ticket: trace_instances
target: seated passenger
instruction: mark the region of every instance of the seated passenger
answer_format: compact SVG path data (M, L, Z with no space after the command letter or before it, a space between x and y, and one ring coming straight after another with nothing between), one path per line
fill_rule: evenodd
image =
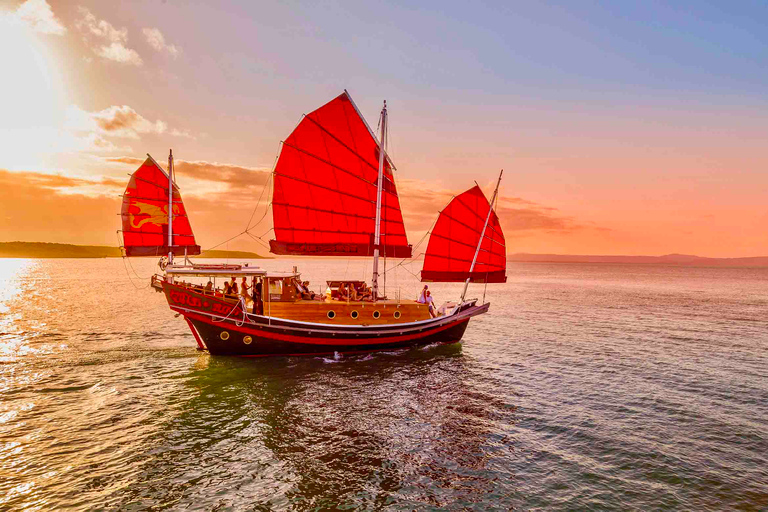
M237 283L236 278L235 276L232 277L231 290L231 294L237 295L238 293L238 287Z
M362 283L360 290L359 298L364 301L367 300L372 300L372 288L368 287L366 283Z
M310 300L314 300L316 295L314 292L309 289L309 281L305 281L302 284L304 291L303 297Z
M223 290L223 294L226 295L230 294L232 290L230 285L228 281L224 281Z
M358 294L356 289L355 288L353 283L348 283L348 288L349 300L356 301L358 300Z
M436 308L435 308L433 299L429 291L426 291L425 302L428 306L429 312L431 317L433 318L437 316L436 312Z
M213 289L213 284L211 280L209 279L204 289L205 292L211 292Z
M349 294L347 289L345 283L341 283L338 289L339 299L340 300L349 300Z
M428 288L428 285L425 285L421 292L417 301L419 303L426 303L426 296Z

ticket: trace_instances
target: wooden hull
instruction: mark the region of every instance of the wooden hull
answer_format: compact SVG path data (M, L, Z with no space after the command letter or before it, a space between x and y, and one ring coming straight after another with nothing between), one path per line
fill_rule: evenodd
M208 352L215 355L250 356L250 357L271 356L329 355L336 353L357 353L386 350L437 343L454 343L460 341L468 325L469 317L443 325L423 328L419 332L402 334L396 333L382 333L378 334L345 332L326 333L315 331L311 334L304 332L298 334L284 327L246 324L238 326L234 322L226 321L216 323L201 315L189 314L187 317ZM221 339L224 332L227 339ZM246 343L247 336L251 340Z
M164 287L171 309L183 315L188 323L200 348L212 354L257 357L261 356L320 355L339 353L353 353L394 349L436 343L454 343L460 341L471 317L484 313L488 310L489 304L479 306L469 302L453 314L426 320L374 325L340 325L310 322L248 314L235 305L225 303L226 309L214 299L196 294L164 282Z

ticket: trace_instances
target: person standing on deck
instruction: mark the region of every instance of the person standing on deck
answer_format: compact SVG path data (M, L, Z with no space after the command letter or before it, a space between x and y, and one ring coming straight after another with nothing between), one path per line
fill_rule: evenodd
M250 287L247 283L247 277L243 275L242 280L240 287L240 295L245 299L250 299L252 298L250 294L248 292Z
M238 287L237 283L236 278L234 275L232 278L231 290L231 294L238 295Z

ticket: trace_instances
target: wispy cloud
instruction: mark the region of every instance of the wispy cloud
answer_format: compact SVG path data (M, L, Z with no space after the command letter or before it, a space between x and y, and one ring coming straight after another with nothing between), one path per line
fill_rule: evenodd
M44 0L27 0L17 8L17 9L11 16L12 19L25 25L36 32L47 34L62 35L66 33L67 29L54 14L50 5Z
M180 46L166 43L165 38L161 31L157 28L144 28L143 31L144 36L148 44L158 52L166 52L175 58L182 50Z
M94 133L102 137L107 136L137 139L144 134L168 134L173 136L193 138L188 132L175 129L169 130L167 123L161 120L151 121L141 115L128 105L114 105L97 112L87 112L72 104L67 111L67 127L73 131L85 133Z
M535 232L554 232L565 234L584 229L597 229L590 225L579 222L574 218L564 214L557 209L539 204L519 197L501 196L498 201L496 212L504 232L515 233L519 236ZM398 183L398 190L406 228L415 231L427 231L437 218L439 213L450 201L454 196L460 194L464 190L456 191L435 189L434 185L418 180L401 179Z
M100 20L87 9L82 6L78 8L81 18L76 22L76 26L83 34L84 40L95 54L107 60L140 66L143 62L138 52L126 46L128 39L128 32L126 28L116 28L110 23L105 20Z

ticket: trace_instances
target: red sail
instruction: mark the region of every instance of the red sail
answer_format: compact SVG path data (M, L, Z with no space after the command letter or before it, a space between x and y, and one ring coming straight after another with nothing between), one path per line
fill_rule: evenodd
M133 173L123 196L121 215L123 230L124 247L127 256L155 256L166 255L170 252L168 246L168 174L150 157ZM200 254L200 246L196 245L194 236L177 186L173 184L173 254L178 255L195 255Z
M505 240L496 213L492 210L474 269L470 276L470 268L490 206L486 198L479 187L475 187L455 197L441 213L431 233L421 277L422 282L462 282L469 278L474 282L484 282L495 283L506 282L506 255Z
M304 117L283 144L274 173L274 197L272 202L275 239L270 241L270 252L277 254L332 256L368 256L373 255L379 156L379 144L346 91L338 97ZM408 244L390 160L385 159L381 215L381 253L393 257L411 257L411 248Z

